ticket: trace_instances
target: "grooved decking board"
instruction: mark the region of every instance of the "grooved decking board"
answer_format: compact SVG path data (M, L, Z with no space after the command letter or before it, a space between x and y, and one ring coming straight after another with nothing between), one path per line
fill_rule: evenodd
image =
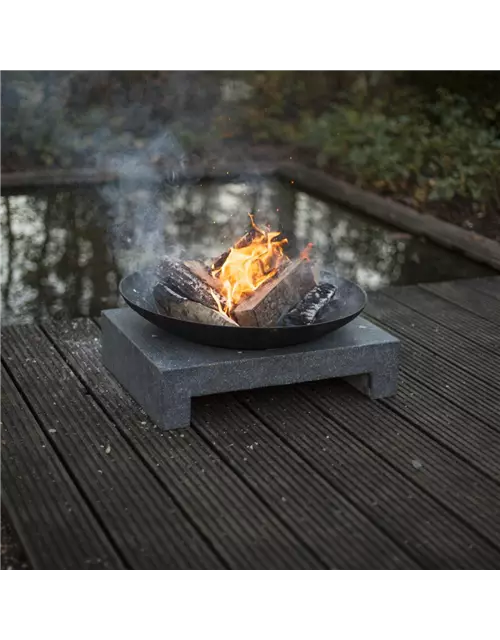
M460 282L465 286L469 287L473 289L481 292L487 295L491 296L500 301L500 276L494 276L492 277L478 278L462 280Z
M410 339L399 330L389 314L384 313L383 309L371 303L368 307L368 317L375 323L386 329L401 339L401 355L402 375L418 380L424 387L432 393L446 399L460 408L471 417L466 420L467 424L471 419L475 422L481 420L488 427L500 431L498 400L498 393L485 386L473 373L465 370L449 362L444 362L432 352L422 346L414 339Z
M409 422L387 409L386 402L366 402L362 395L351 389L346 384L330 382L303 385L300 391L317 406L352 435L406 476L411 476L413 482L426 491L455 514L500 548L500 489L497 483L481 474L432 439L432 434L426 434Z
M454 332L390 298L378 293L370 296L370 301L366 310L367 315L375 317L387 323L402 335L415 341L431 351L444 361L448 361L469 372L484 384L491 388L491 393L500 393L500 356L495 354L484 348L470 345Z
M433 284L425 284L419 285L424 289L430 291L451 302L459 306L468 310L478 316L500 325L500 300L497 300L490 295L486 295L467 286L460 284L460 280L455 282L445 282Z
M133 568L223 568L222 562L160 485L141 460L98 406L39 328L26 325L21 327L7 327L2 332L2 358L55 450L62 459L74 481L93 508L105 530L128 565ZM48 482L44 469L39 469Z
M445 445L455 453L493 479L500 481L500 431L487 427L482 423L467 415L460 407L452 405L422 385L416 380L404 377L398 393L395 397L388 399L386 404L400 415L407 419ZM497 402L499 412L500 402Z
M305 545L315 551L330 568L417 568L417 564L397 545L306 463L289 446L285 444L248 410L230 394L208 398L198 398L193 401L194 412L193 425L210 442L220 455L261 497L264 501L275 509L283 520L300 535Z
M478 533L473 531L412 481L416 469L405 469L405 475L377 455L342 427L342 417L338 422L334 412L328 417L308 399L303 398L298 386L296 394L282 387L250 393L246 392L237 396L274 432L286 442L329 482L352 500L358 508L371 517L381 529L405 546L408 552L425 568L489 568L493 565L500 567L500 534L496 549ZM439 486L433 496L443 496ZM464 511L459 503L459 511Z
M91 510L74 484L52 447L49 441L25 403L6 370L2 366L2 498L28 558L35 569L122 569L124 565Z
M156 429L134 401L103 366L100 357L100 331L89 319L70 322L44 325L44 329L94 396L128 438L132 445L177 501L181 503L192 520L232 569L286 569L323 568L324 566L277 517L272 510L265 506L239 477L211 450L200 436L192 430L163 432Z
M4 433L15 447L13 456L4 446L3 488L19 531L36 566L74 567L90 557L132 568L500 568L500 407L499 356L492 352L495 342L488 343L493 320L419 287L408 290L374 296L370 309L375 321L402 339L401 385L397 397L374 403L339 380L194 400L192 428L183 432L159 433L121 387L103 369L99 355L100 332L90 321L4 329L2 357L8 370L2 382L9 406L3 407ZM51 542L44 533L53 526L64 541L60 550L44 548ZM65 494L80 505L81 515L66 513ZM86 544L103 545L108 544L108 556L87 551ZM472 281L459 284L474 296L481 289ZM477 329L470 341L466 334L470 323ZM496 304L495 295L479 294ZM50 462L45 464L45 450L49 449Z
M383 295L388 296L432 320L462 336L466 342L475 343L491 352L500 353L500 330L498 326L488 320L479 317L418 286L410 286L406 287L393 287L383 290Z

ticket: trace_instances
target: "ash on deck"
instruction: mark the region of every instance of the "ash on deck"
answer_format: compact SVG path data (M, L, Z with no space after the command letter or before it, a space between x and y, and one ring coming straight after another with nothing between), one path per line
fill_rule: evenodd
M371 295L366 317L401 339L401 375L397 396L374 402L341 381L325 381L194 399L190 429L164 432L157 428L101 364L99 327L90 320L4 328L2 346L2 484L4 504L34 568L280 569L329 568L500 568L500 277L465 281L391 289Z

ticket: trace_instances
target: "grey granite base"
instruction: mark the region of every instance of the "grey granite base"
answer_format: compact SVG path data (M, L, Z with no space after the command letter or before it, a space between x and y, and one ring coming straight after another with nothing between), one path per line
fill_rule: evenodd
M199 345L183 340L156 327L131 310L123 308L103 312L102 322L102 351L104 364L160 427L166 429L187 427L190 423L191 397L263 387L342 377L375 400L395 394L397 386L399 341L361 317L342 328L315 341L296 346L264 351L237 351Z

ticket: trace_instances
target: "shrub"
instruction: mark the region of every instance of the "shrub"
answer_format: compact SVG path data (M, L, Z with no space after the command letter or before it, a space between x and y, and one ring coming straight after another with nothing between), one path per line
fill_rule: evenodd
M359 101L344 102L336 105L318 118L305 114L289 140L302 147L315 150L318 165L323 166L331 161L354 176L359 183L392 193L408 193L417 205L432 200L449 200L460 197L472 200L479 207L500 207L500 137L493 120L489 125L476 119L471 108L465 99L441 91L435 103L423 103L420 97L406 93L399 94L399 100L376 100L370 105L361 107ZM495 108L494 118L500 113L500 103Z

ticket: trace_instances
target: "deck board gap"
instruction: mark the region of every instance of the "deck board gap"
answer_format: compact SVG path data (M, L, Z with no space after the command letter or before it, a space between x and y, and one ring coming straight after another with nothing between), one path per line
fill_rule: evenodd
M361 511L366 518L384 535L391 539L393 543L400 548L401 552L409 555L416 564L422 567L417 557L409 549L404 547L399 540L380 527L372 517L368 511L360 508L347 494L337 487L332 484L331 480L319 467L314 465L310 460L292 441L282 437L278 430L274 429L271 422L258 413L247 403L243 400L236 398L240 405L250 412L253 416L276 436L286 446L292 449L313 472L319 475L336 491L343 496L346 501L350 503L353 508Z
M150 463L142 454L133 441L126 432L115 420L112 414L91 387L80 374L79 372L74 369L63 351L43 325L39 325L42 331L68 366L70 367L74 374L109 420L116 428L119 434L131 448L141 461L148 472L161 489L167 493L180 512L193 527L222 564L226 568L230 568L224 558L222 558L210 539L205 536L204 532L200 530L196 523L185 509L182 503L155 472Z
M106 538L123 564L125 568L130 569L132 568L117 545L114 541L112 535L100 516L94 508L91 501L87 495L62 454L58 448L55 440L50 438L48 433L43 423L39 418L34 407L19 383L9 365L8 360L2 357L1 361L28 410L47 439L48 443L55 454L59 462L66 472L74 485L85 504L105 535Z
M456 512L442 499L434 495L425 487L415 481L411 474L406 474L396 465L389 459L384 457L366 441L358 437L354 432L347 429L340 420L337 420L323 408L320 404L315 402L313 398L299 390L300 394L328 419L331 420L346 433L358 441L360 445L370 450L372 454L384 461L384 463L391 467L395 474L400 475L408 481L418 490L426 494L428 498L437 504L442 508L452 517L457 519L466 527L477 534L489 545L500 550L500 543L496 544L488 538L484 536L480 529L476 527L464 519L460 514ZM443 446L440 442L435 441L438 446ZM493 479L489 476L485 476L489 481ZM453 451L449 451L452 455L456 455ZM475 466L473 470L477 471Z
M263 502L266 506L289 532L292 535L300 542L306 546L310 552L323 567L325 569L329 568L323 561L320 556L312 546L304 542L293 528L290 527L287 522L273 506L259 492L231 462L230 457L228 456L217 447L213 443L210 439L197 424L197 420L194 416L191 427L212 451L219 457L259 500Z

